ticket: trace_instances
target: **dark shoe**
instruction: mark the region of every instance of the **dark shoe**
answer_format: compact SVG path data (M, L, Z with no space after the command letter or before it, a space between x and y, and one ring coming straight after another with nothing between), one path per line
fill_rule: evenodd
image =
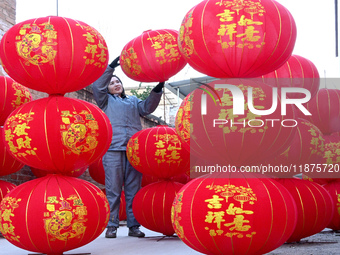
M108 228L107 226L107 230L105 234L105 238L116 238L117 234L117 227L113 226L109 226Z
M139 226L132 226L134 227L130 227L129 230L128 236L139 237L143 237L145 236L145 232L144 234L141 230L140 232Z

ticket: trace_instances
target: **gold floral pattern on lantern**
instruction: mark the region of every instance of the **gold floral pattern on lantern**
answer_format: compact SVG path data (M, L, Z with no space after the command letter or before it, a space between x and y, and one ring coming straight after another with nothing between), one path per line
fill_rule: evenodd
M211 236L220 235L224 234L226 236L231 237L236 236L240 238L246 237L250 238L257 233L250 230L252 225L247 217L247 215L255 214L251 208L251 207L257 199L256 194L253 193L252 189L241 186L238 187L234 185L209 185L205 187L209 190L215 190L215 195L204 201L209 209L207 213L205 222L210 223L204 228L209 232ZM229 202L226 202L226 194L228 192Z
M160 64L163 65L164 63L171 62L175 62L179 60L180 60L181 56L178 50L178 46L176 37L170 33L166 34L158 34L157 36L153 36L146 39L152 42L151 46L155 51L155 57Z
M15 108L17 108L23 104L31 101L31 95L28 89L20 84L14 81L12 84L13 89L14 87L16 99L12 100L11 105Z
M184 98L180 107L176 115L176 131L179 135L182 140L186 143L189 143L190 139L190 130L192 130L192 123L190 123L190 112L194 102L192 101L193 95L189 93L188 97Z
M179 165L182 160L182 159L179 154L179 151L182 150L181 143L177 134L156 134L155 136L154 134L155 140L157 142L154 143L157 149L155 151L155 160L158 164L163 163L173 164L177 164Z
M54 65L54 60L58 52L58 45L57 41L58 37L58 32L50 21L39 24L29 23L25 23L20 27L19 34L16 38L16 49L19 56L25 59L25 65L39 65L47 63ZM76 25L86 33L83 35L88 43L85 47L84 52L88 55L83 57L86 59L85 64L89 65L93 65L101 68L106 67L107 57L107 49L103 38L95 29L90 26L83 26L78 24Z
M46 206L46 210L44 213L44 220L46 233L54 238L50 240L56 239L66 241L71 238L80 237L85 231L87 227L83 224L88 220L86 219L87 213L87 209L80 198L76 195L71 195L67 198L59 197L53 196L47 197Z
M106 216L107 216L105 221L107 222L109 221L110 213L110 208L108 202L106 198L106 194L105 196L104 192L97 192L97 194L102 200L103 198L104 204L105 202L104 208L105 206ZM106 228L106 227L107 226L103 227Z
M8 120L12 123L9 127L10 128L5 130L5 141L7 141L11 152L19 158L28 155L36 155L37 147L31 147L31 139L26 131L30 129L29 123L33 118L34 112L24 113L25 114L18 113L13 116L9 116Z
M86 31L86 34L82 34L86 39L88 43L85 49L85 53L90 53L90 57L83 56L85 60L86 58L85 64L87 65L91 65L91 64L100 68L106 68L107 56L107 47L105 46L105 42L103 36L96 30L93 27L89 26L83 26L82 25L82 29ZM77 24L77 26L81 26L80 24Z
M332 165L339 164L340 162L340 141L334 142L330 141L325 143L325 147L324 156L323 156L325 164Z
M223 235L231 238L234 236L241 238L245 237L250 238L257 233L251 229L253 224L248 216L254 214L252 207L257 200L257 196L253 192L252 188L227 184L225 185L208 185L204 188L211 191L215 191L215 194L204 200L205 203L208 209L205 218L206 225L204 229L209 232L209 236ZM172 210L172 220L176 225L176 231L180 238L185 238L183 228L180 224L181 218L173 218L181 212L182 206L183 191L177 195L177 201L174 202Z
M71 153L79 154L90 151L96 148L98 144L96 137L98 134L98 124L92 114L84 110L80 112L73 111L72 113L69 111L62 111L61 114L63 125L61 125L62 140L64 145L71 150L67 153Z
M257 48L261 48L265 43L262 38L259 34L263 23L259 17L263 16L265 12L263 5L259 2L249 1L243 1L236 0L232 1L222 1L216 2L216 5L225 6L223 13L219 13L215 16L220 20L220 26L217 33L222 38L218 42L223 47L221 48L236 47L241 48L246 47L250 49ZM236 28L238 27L245 27L241 30L245 33L239 33ZM236 44L236 38L241 38L242 43ZM239 11L244 9L245 13L239 17ZM256 16L254 19L254 14Z
M121 59L123 64L124 63L122 66L123 70L128 74L135 76L137 76L142 72L142 68L138 60L137 54L134 49L134 48L131 47L126 50L123 50L121 54Z
M180 225L180 221L182 220L182 217L178 216L182 211L183 202L182 204L183 192L185 191L182 191L178 193L176 198L173 203L173 205L171 209L171 219L176 229L176 233L178 236L178 237L182 239L185 238L184 229L183 231L183 226Z
M191 33L192 35L192 30L191 30L193 18L192 15L193 14L193 10L189 11L185 18L185 19L180 28L179 33L179 42L179 49L181 50L182 54L186 56L188 59L193 53L194 55L194 40L190 38Z
M19 34L16 38L16 46L17 52L19 56L26 60L24 65L29 65L31 64L36 65L40 65L46 63L53 62L56 56L57 52L57 41L56 43L57 35L57 31L54 30L54 26L48 23L36 24L23 24L20 29Z
M2 221L0 225L0 232L5 235L6 235L6 239L10 241L11 240L19 242L20 236L17 236L14 231L15 231L15 227L12 224L12 222L11 217L15 217L14 210L19 207L18 203L22 200L20 199L13 198L9 196L3 199L1 203L1 209L2 213L0 217L2 217Z
M130 163L135 166L141 166L141 160L139 154L139 141L138 137L135 138L130 140L131 147L130 145L127 149L127 153L130 157Z

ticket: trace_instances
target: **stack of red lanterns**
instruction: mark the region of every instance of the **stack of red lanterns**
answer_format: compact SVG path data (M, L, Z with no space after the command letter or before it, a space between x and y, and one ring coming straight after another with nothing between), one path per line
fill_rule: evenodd
M176 130L185 146L190 149L195 174L198 178L186 184L176 197L173 207L173 222L177 235L188 245L198 251L211 254L232 253L263 254L279 246L265 246L256 236L260 232L254 229L261 223L261 231L268 225L272 226L271 220L276 216L264 217L257 221L251 221L255 214L254 198L255 190L252 186L258 176L246 172L243 166L254 166L248 168L248 172L256 171L269 163L277 167L289 165L304 166L294 171L304 169L305 164L322 163L327 143L324 135L339 131L340 127L339 120L340 90L319 89L320 83L318 71L312 62L302 57L292 54L296 37L296 29L293 17L285 7L275 1L264 0L236 1L220 1L204 0L189 10L183 20L179 35L179 48L189 65L200 72L216 78L216 80L195 89L183 100L176 117ZM313 229L308 229L308 233L297 233L302 229L301 225L292 228L290 233L270 232L265 243L279 245L287 241L293 241L321 231L328 223L323 219L332 217L333 203L324 188L314 185L306 196L312 196L316 202L308 206L314 210L319 207L321 216L315 213L311 222ZM290 199L296 195L288 189L292 185L284 184L275 187L283 190L276 199L283 199L286 192L293 207L297 204ZM301 209L289 210L287 205L281 212L288 213L285 219L301 217ZM212 175L202 175L212 170L222 169L228 173L211 180ZM276 183L271 175L261 175L258 181ZM267 186L265 193L273 198L277 192ZM300 172L280 173L279 177L291 177ZM328 161L336 162L334 157L329 158L336 153L327 151ZM271 212L275 214L278 205L271 204ZM243 170L246 183L236 172ZM186 220L184 214L191 212L190 219ZM261 206L265 205L265 199L261 198ZM208 194L209 189L214 188L214 193ZM290 104L293 99L300 104ZM283 230L282 226L271 229ZM247 245L248 237L252 241ZM308 117L308 111L313 115ZM283 239L276 239L279 235Z
M3 135L7 150L21 163L45 171L47 175L20 185L6 196L0 204L0 228L5 238L15 245L27 250L49 254L59 254L86 244L101 234L109 219L109 206L105 195L99 188L92 184L70 176L74 170L82 169L103 156L109 146L112 131L108 118L99 108L85 101L64 97L65 93L74 91L84 88L100 77L108 64L108 51L105 41L98 31L83 22L61 17L44 17L25 21L17 24L7 31L0 42L1 48L0 56L4 68L11 78L29 88L48 93L49 97L36 100L25 104L13 111L8 117L4 125ZM10 212L10 217L6 217L2 212Z

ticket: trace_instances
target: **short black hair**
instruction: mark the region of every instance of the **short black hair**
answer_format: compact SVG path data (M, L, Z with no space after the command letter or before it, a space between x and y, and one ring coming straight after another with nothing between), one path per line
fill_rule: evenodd
M121 98L125 98L126 96L124 86L123 87L123 89L121 94ZM114 77L118 79L121 84L123 85L123 84L121 80L118 76L114 75L112 75L111 79Z

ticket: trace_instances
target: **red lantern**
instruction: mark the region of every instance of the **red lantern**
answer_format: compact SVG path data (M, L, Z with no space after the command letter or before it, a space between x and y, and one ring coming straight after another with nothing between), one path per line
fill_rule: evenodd
M141 130L133 135L128 142L127 147L127 157L133 167L144 174L150 175L161 178L169 178L185 172L190 168L190 155L188 151L184 149L175 128L159 125L159 126Z
M31 101L31 95L28 89L25 87L14 81L10 78L8 77L0 76L0 126L2 126L10 113L23 104Z
M70 92L79 90L89 85L100 77L107 67L108 59L108 50L104 39L97 30L83 22L64 17L50 16L24 21L17 24L10 28L3 36L0 44L1 48L0 57L4 68L8 75L21 84L30 88L50 94L63 94Z
M122 190L120 198L120 199L119 215L118 216L120 221L125 220L127 219L126 210L126 205L125 194L124 190ZM106 188L102 189L103 192L106 196L106 190L104 189Z
M0 180L0 203L4 197L13 189L17 186L11 183L6 181Z
M75 178L79 177L87 170L88 166L84 166L84 167L77 169L71 170L73 171L63 173L63 174L71 177L75 177ZM57 174L57 172L43 170L31 167L30 168L31 170L34 175L38 178L43 177L49 174Z
M334 213L333 217L327 227L330 228L335 231L340 230L340 181L338 180L336 181L330 182L328 183L323 186L329 193L333 201L334 205Z
M142 82L156 82L165 81L183 69L186 64L186 62L180 53L177 42L178 32L170 29L164 29L162 30L150 30L146 31L126 44L123 49L120 56L120 61L123 72L131 79Z
M291 177L299 173L304 172L305 168L305 164L320 164L322 160L324 153L325 148L323 135L319 129L308 121L303 119L297 119L298 124L297 127L297 131L290 145L286 151L272 159L267 160L266 163L279 166L282 165L289 166L294 166L289 173L281 172L274 175L279 177L278 174L282 177Z
M296 26L293 18L289 11L276 1L266 0L234 1L220 1L204 0L191 9L186 15L182 22L179 35L179 49L189 64L198 71L213 77L222 78L228 78L233 77L242 78L257 77L273 71L277 69L285 63L291 55L293 50L296 38Z
M281 88L286 87L303 88L308 90L311 94L312 99L316 94L319 89L320 83L320 79L318 71L315 65L309 60L300 56L296 55L292 55L285 64L276 70L270 73L266 74L262 76L263 82L271 86ZM299 93L290 93L286 95L290 98L304 98L306 95Z
M23 163L32 167L58 173L64 174L77 169L85 167L104 155L109 147L112 135L112 129L108 118L98 107L85 101L59 96L52 96L30 102L15 110L7 119L4 125L6 146L15 157Z
M9 193L3 200L0 205L0 229L5 238L14 245L27 250L44 253L50 255L61 254L65 251L77 248L90 242L99 236L104 230L108 222L110 209L106 198L102 191L94 185L78 178L59 175L49 175L25 183L20 185Z
M172 209L172 220L175 231L181 240L191 248L205 254L264 254L279 247L286 241L293 231L296 223L296 206L289 192L280 184L274 180L265 178L243 178L239 175L208 175L197 178L184 185L175 198Z
M90 164L88 170L89 168L89 173L92 179L94 180L100 184L105 185L105 171L102 162L102 157L101 157L94 162L95 163Z
M172 204L177 193L183 186L183 184L171 181L160 181L148 185L139 190L135 196L133 202L133 211L136 218L139 223L146 228L156 232L159 232L167 236L172 236L175 232L171 220L171 210Z
M294 231L287 241L288 242L297 242L301 239L315 234L321 231L326 228L332 218L333 214L333 210L334 206L330 196L326 190L320 185L314 182L303 180L296 178L283 178L278 180L284 187L288 189L296 203L297 207L297 222L296 227Z
M126 210L126 205L125 194L124 190L122 190L120 200L119 216L119 220L122 221L127 219Z
M301 117L306 119L318 127L323 134L329 135L335 132L340 132L340 90L336 89L328 89L324 88L319 90L314 98L313 98L305 105L307 109L312 115L310 116L304 116L300 115Z
M286 150L293 138L296 132L296 125L294 109L292 105L287 105L286 110L286 115L282 115L279 103L273 111L272 104L274 99L271 87L262 83L257 79L220 79L201 86L188 95L190 104L190 114L182 113L183 118L190 117L190 125L183 126L184 129L189 128L189 130L179 132L180 136L184 134L186 136L181 140L188 141L187 137L190 133L190 153L201 160L205 160L226 165L242 166L260 163L265 159L273 156ZM271 113L258 113L258 109L265 110L272 109ZM243 112L236 114L235 109L241 111L243 106ZM279 101L279 95L275 98ZM179 120L176 124L182 123ZM233 89L233 93L228 89ZM254 109L250 108L252 104ZM251 99L248 94L252 95Z
M4 131L3 127L0 127L0 176L10 175L8 174L14 173L20 170L24 165L23 163L19 161L11 155L10 150L6 147L6 143L4 137Z

